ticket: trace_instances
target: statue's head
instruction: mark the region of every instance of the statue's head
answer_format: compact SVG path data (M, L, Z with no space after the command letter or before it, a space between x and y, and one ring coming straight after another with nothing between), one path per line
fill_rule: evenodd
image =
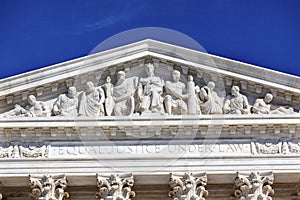
M264 100L266 103L270 103L273 99L273 95L271 93L267 93L264 98Z
M33 95L29 95L28 98L28 102L30 105L34 105L34 104L36 101L36 97Z
M94 86L93 82L90 82L90 81L86 83L86 90L89 92L93 91L95 86Z
M77 91L75 87L74 86L70 86L72 87L69 87L68 92L68 96L73 97L75 97L77 95Z
M107 76L106 81L108 83L112 82L111 81L111 77L109 76Z
M119 71L117 74L118 81L123 80L125 80L125 72L123 71Z
M210 88L212 91L215 87L215 83L213 81L209 81L207 84L208 88Z
M234 96L237 96L238 95L240 90L238 86L233 86L231 90L231 94Z
M148 76L149 75L153 75L154 73L155 66L151 63L147 63L149 64L146 64L146 66L145 70Z
M173 82L174 81L176 82L180 80L180 72L177 70L173 70L172 75Z

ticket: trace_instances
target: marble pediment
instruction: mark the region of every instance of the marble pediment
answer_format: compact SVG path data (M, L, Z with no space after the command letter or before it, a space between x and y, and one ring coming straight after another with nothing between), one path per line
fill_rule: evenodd
M48 107L49 113L40 115L44 117L53 117L53 105L62 94L67 95L69 87L75 87L77 92L79 104L86 91L87 83L92 83L101 97L96 101L104 108L91 116L137 115L158 113L170 115L233 114L225 112L223 108L227 98L232 96L231 91L233 86L237 86L240 94L247 98L249 106L249 112L239 114L252 114L251 108L255 103L257 99L262 99L269 92L273 97L269 110L275 110L283 107L283 114L295 114L299 112L300 107L300 78L290 75L235 61L205 53L153 40L145 40L138 42L90 55L23 74L0 80L0 111L2 117L8 112L15 109L16 104L25 109L30 97L34 96L36 100L42 102L41 106ZM134 105L128 100L115 112L115 102L106 100L108 92L105 85L109 76L111 80L110 85L115 92L118 88L118 77L120 72L124 72L126 85L121 88L121 94L126 89L125 93L132 93ZM201 112L201 103L205 103L205 98L198 94L212 81L216 84L214 90L220 100L220 111L209 113ZM154 67L154 75L157 79L158 83L151 84L147 95L145 96L148 78L146 70L148 63ZM185 87L185 91L179 91L180 95L172 94L168 102L166 97L170 91L170 87ZM179 72L181 86L174 86L173 71ZM188 102L192 99L188 94L188 87L193 87L189 92L196 93L195 102ZM90 112L85 110L80 116L89 116ZM145 103L144 107L140 106L144 98L150 98ZM157 89L155 84L159 84L162 89ZM143 87L139 95L137 88ZM162 107L157 110L156 103ZM274 114L282 114L282 112L274 112ZM173 111L179 107L179 112ZM141 84L142 80L146 82ZM77 112L76 117L80 115Z

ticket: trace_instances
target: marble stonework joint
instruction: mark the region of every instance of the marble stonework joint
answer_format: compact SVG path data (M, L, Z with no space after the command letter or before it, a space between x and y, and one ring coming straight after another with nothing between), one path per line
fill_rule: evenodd
M102 200L110 200L108 199L115 200L121 199L124 200L130 200L135 197L135 192L131 189L134 185L134 179L132 174L109 174L111 175L103 174L97 174L97 187L99 188L99 192L96 193L96 198Z
M196 174L189 173L181 174L172 174L171 172L169 181L170 191L168 195L168 196L174 200L205 200L205 197L208 196L208 192L205 187L207 183L207 178L206 173Z
M268 200L272 200L272 195L274 194L274 190L272 189L272 185L274 181L274 177L272 172L262 173L256 172L252 172L249 174L244 174L237 172L237 176L236 177L234 187L235 185L234 198L234 199L238 200L259 199Z
M45 175L39 176L29 175L29 179L30 185L32 192L29 196L30 199L35 200L64 200L69 198L69 193L64 191L66 190L67 184L67 179L65 174L60 174L62 175Z

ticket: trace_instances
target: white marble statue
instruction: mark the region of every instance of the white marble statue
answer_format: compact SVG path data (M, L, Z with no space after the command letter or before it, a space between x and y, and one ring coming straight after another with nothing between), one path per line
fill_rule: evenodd
M165 87L166 93L167 94L165 97L164 101L165 107L167 114L171 115L174 114L180 114L184 115L187 114L187 106L184 100L188 97L185 95L186 89L186 88L185 84L179 81L180 79L180 72L176 70L173 70L172 75L172 81L166 81Z
M106 96L105 101L105 108L106 114L107 116L111 116L114 108L115 104L113 97L113 83L112 85L110 76L107 76L106 81L106 82L103 86Z
M188 81L186 85L186 92L187 92L186 96L187 100L187 104L188 114L191 115L201 114L201 112L199 106L199 100L197 96L196 91L199 90L198 86L195 86L195 82L193 80L193 76L189 75L188 77Z
M163 92L163 80L159 77L154 75L154 69L155 69L154 65L149 63L150 64L145 65L145 70L148 76L144 78L140 78L140 83L138 95L139 101L139 106L138 110L141 112L159 112L159 113L163 111L163 100L161 96Z
M87 116L92 117L103 116L104 114L104 109L103 104L105 99L104 92L101 88L96 88L92 82L87 82L86 85L86 90L81 94L79 104L79 108L78 115L81 116Z
M125 72L120 70L117 74L117 82L113 89L113 97L115 104L114 111L113 111L115 116L117 116L132 115L134 111L135 107L134 95L136 90L137 89L130 89L132 88L136 88L137 86L131 84L136 84L131 82L125 78Z
M250 112L250 110L248 100L246 96L241 94L240 95L240 90L238 86L233 86L231 90L231 95L227 96L223 108L223 112L226 114L249 114Z
M282 106L279 107L275 109L272 109L272 105L270 104L273 99L273 95L271 93L267 93L263 99L256 99L256 100L252 108L251 109L252 113L259 114L290 114L295 113L293 108L292 107L288 107L286 108Z
M212 81L207 82L207 86L201 87L199 95L200 95L200 99L203 103L200 106L202 114L222 114L222 102L220 98L216 92L214 91L215 85L216 84Z
M52 111L54 115L58 116L62 116L73 117L77 116L78 102L78 98L76 88L72 86L68 88L68 93L59 95L59 96L55 102L54 102Z
M50 116L50 110L48 106L43 102L41 101L37 101L35 96L33 95L29 95L28 98L28 103L29 103L25 108L28 112L24 115L34 117L40 117L45 116L43 117Z
M50 116L50 110L48 106L43 102L41 101L37 101L35 96L33 95L29 95L28 98L28 105L24 108L17 104L15 105L14 109L2 114L2 117L6 118L11 117L21 116L26 117L43 117Z

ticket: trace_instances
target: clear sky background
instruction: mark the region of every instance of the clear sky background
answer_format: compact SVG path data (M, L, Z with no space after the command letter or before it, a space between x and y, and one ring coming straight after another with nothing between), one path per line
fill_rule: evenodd
M87 55L101 42L114 35L127 30L143 27L162 27L178 31L191 37L203 46L207 52L213 54L283 72L300 76L300 0L175 0L171 1L163 0L61 0L37 1L29 0L0 0L0 78L3 78L40 68Z

